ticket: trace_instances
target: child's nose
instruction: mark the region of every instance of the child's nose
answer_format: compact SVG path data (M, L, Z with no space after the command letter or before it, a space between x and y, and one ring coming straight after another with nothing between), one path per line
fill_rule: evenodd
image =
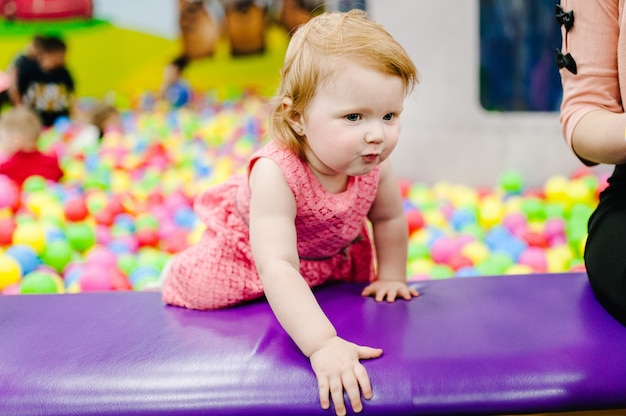
M384 131L383 126L379 123L372 123L365 135L365 141L368 143L382 143L385 139Z

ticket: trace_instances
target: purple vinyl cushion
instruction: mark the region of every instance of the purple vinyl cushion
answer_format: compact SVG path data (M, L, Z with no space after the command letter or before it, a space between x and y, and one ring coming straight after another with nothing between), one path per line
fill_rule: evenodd
M214 311L194 311L164 305L156 292L111 292L65 295L0 296L0 415L62 414L67 415L195 415L199 414L254 415L335 414L319 407L315 377L309 363L279 325L264 299L236 308ZM387 304L359 296L362 286L353 284L332 284L314 290L321 305L343 338L385 350L382 357L364 362L374 387L374 399L365 402L363 414L392 415L396 414L437 415L524 413L626 407L626 329L600 308L583 273L463 278L411 283L422 293L418 299Z

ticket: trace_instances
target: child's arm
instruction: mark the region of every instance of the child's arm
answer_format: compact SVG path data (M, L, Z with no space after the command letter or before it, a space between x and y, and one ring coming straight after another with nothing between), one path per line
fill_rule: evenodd
M398 296L408 300L414 296L418 296L418 292L406 285L406 276L408 233L408 229L397 178L389 160L382 163L379 186L376 198L368 215L373 227L373 237L376 250L378 268L377 273L378 279L364 289L362 293L365 296L374 296L377 302L386 299L392 303Z
M323 408L330 408L329 394L334 404L337 414L345 414L343 394L345 388L355 413L362 409L360 390L366 399L372 398L372 394L368 374L358 360L379 357L383 350L356 345L339 338L334 327L321 309L308 285L300 274L294 221L296 212L295 200L282 172L273 161L261 157L255 164L250 175L251 200L250 207L250 239L256 266L268 301L279 322L304 354L309 357L318 381L320 401Z

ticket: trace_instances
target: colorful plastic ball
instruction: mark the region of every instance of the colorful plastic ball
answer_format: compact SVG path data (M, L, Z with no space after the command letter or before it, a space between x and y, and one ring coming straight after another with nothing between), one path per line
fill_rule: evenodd
M0 218L0 246L5 246L11 244L13 240L13 236L16 226L15 220L12 218Z
M502 203L498 198L492 197L485 197L479 206L479 222L484 228L489 229L494 226L500 223L503 217L504 213L504 207Z
M23 276L37 269L41 264L39 256L31 246L21 244L17 244L8 248L5 252L6 255L10 256L16 260L20 265Z
M430 272L432 278L435 279L445 279L450 278L454 276L454 271L450 266L442 264L437 264L435 265L434 265Z
M37 222L25 222L23 223L18 223L13 233L13 244L20 244L27 245L33 248L36 253L42 253L46 243L45 233L42 227Z
M160 272L157 268L150 266L144 265L146 266L138 266L129 274L128 278L133 288L137 286L139 282L146 279L149 280L158 280Z
M485 261L490 255L490 251L486 244L482 241L476 240L469 243L462 247L460 253L465 257L471 260L473 265L479 264Z
M47 265L61 274L66 266L73 259L73 250L68 241L62 239L58 239L48 243L45 248L41 256L42 261Z
M434 262L439 264L443 264L447 263L451 258L459 252L460 248L456 241L450 237L444 236L434 241L431 247L431 256Z
M141 247L149 246L154 247L158 245L160 240L158 229L142 228L137 230L135 234L139 245Z
M0 290L19 282L22 276L22 271L19 262L12 257L4 253L0 253Z
M476 223L477 219L476 215L474 211L468 208L460 208L454 212L450 218L450 222L453 228L457 231L459 231L468 226Z
M153 215L148 213L143 213L138 215L135 219L135 226L136 230L144 229L148 229L157 230L159 227L159 222L157 218Z
M534 272L538 273L542 273L547 271L547 262L546 257L543 250L539 248L535 247L530 247L521 253L518 260L518 264L527 266Z
M455 277L471 277L478 276L481 274L480 273L475 267L471 266L466 266L468 267L463 267L458 269L455 273Z
M545 221L546 215L543 201L539 198L535 197L530 197L525 199L522 203L521 210L526 216L529 221Z
M112 278L110 271L103 270L99 267L93 267L85 266L82 272L79 280L81 292L108 291L112 291L114 288Z
M23 277L20 287L20 294L48 294L59 293L60 290L59 285L59 279L52 274L41 271L34 271Z
M96 237L94 227L86 222L75 222L66 224L65 233L66 237L73 249L79 252L84 252L95 244Z
M114 253L110 251L106 246L95 245L86 252L85 257L85 263L91 266L96 266L100 267L105 270L109 270L115 268L117 263L117 259Z
M508 170L503 173L500 178L500 186L503 191L508 194L521 194L523 190L524 186L523 178L520 172L512 170Z
M0 208L9 208L14 211L19 207L20 201L20 193L19 189L16 184L4 176L0 175Z
M34 175L29 177L23 182L22 186L22 190L27 193L32 193L38 191L45 191L47 187L47 182L45 178L38 175Z
M82 197L75 197L65 202L64 206L64 210L65 218L69 221L82 221L88 217L89 211L85 199Z
M119 291L131 290L132 288L130 282L125 274L120 271L120 270L116 268L111 271L111 282L114 290Z
M406 218L408 226L408 230L410 235L419 230L423 227L425 222L423 214L418 210L410 210L405 213Z
M128 275L136 268L138 263L137 256L130 254L123 254L117 257L117 267L126 275Z

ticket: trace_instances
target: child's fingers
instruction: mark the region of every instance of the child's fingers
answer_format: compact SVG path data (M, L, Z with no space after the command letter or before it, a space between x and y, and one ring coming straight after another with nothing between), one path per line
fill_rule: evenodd
M330 394L333 404L335 408L335 411L338 416L342 416L346 414L346 410L343 393L344 390L341 378L337 377L333 377L330 381Z
M324 378L318 378L318 386L320 402L322 408L327 409L330 407L329 394L330 389L328 379Z
M355 367L354 373L364 398L368 400L372 398L373 394L369 377L365 368L362 364L358 363Z
M348 372L343 375L342 379L343 385L350 402L353 411L357 413L361 411L363 407L361 400L361 392L359 388L359 384L355 373L351 372Z

